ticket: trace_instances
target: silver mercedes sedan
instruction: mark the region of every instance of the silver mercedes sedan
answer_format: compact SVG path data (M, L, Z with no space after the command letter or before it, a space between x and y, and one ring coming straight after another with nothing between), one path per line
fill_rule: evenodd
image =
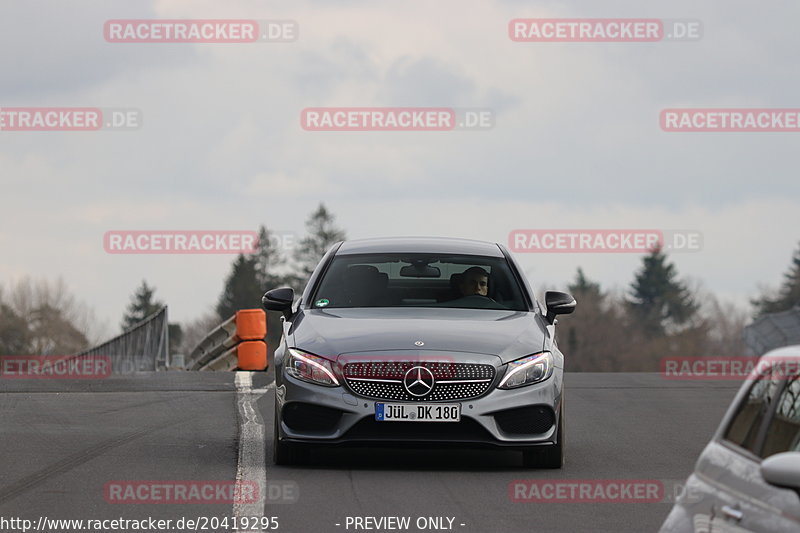
M278 464L300 463L313 448L338 445L399 446L439 445L485 446L521 451L525 466L560 469L564 461L563 356L555 341L556 315L573 312L576 302L569 294L552 291L545 294L545 308L539 304L515 260L501 244L457 239L433 238L395 238L346 241L335 244L318 264L298 302L290 288L272 289L262 299L265 309L284 312L284 339L275 354L276 387L274 443L274 461Z

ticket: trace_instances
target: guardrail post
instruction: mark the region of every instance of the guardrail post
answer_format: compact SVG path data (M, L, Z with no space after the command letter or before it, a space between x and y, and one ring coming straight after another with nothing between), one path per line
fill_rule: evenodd
M267 369L267 346L265 340L267 332L266 312L261 309L246 309L237 311L235 315L222 323L201 340L189 356L186 367L191 370L205 370L224 371L239 370L262 371Z

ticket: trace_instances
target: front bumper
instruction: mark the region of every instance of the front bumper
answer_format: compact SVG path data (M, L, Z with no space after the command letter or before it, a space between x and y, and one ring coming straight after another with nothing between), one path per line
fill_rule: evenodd
M454 402L418 402L414 404L461 403L461 422L375 422L375 402L387 401L356 396L345 387L324 387L301 381L282 373L276 387L276 414L279 418L278 437L283 441L333 445L366 443L373 444L421 443L430 444L453 444L518 448L554 444L561 413L563 370L556 367L551 377L541 383L510 390L492 389L482 397Z

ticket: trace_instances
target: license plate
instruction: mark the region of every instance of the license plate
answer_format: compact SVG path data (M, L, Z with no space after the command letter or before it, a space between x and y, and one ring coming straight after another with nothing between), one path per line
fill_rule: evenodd
M375 421L391 422L460 422L460 404L429 404L425 405L415 404L376 403L375 404Z

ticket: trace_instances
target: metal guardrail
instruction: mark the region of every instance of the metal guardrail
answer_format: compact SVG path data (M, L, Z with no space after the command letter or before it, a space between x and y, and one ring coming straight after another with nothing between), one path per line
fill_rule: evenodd
M186 370L228 371L235 370L263 370L267 369L266 324L266 313L260 309L238 310L235 315L218 326L199 342L189 355L186 365Z
M744 328L743 336L746 344L753 353L760 356L773 349L789 345L800 344L800 305L789 310L765 315Z
M159 371L169 369L170 362L169 357L168 308L165 306L159 310L116 337L80 353L75 357L90 356L110 357L113 374L129 374L142 371Z

